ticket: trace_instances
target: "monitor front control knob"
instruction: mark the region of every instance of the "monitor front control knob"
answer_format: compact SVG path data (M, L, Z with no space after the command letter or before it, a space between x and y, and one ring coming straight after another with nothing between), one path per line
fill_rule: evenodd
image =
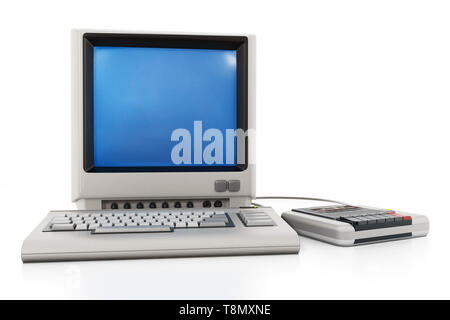
M211 202L208 200L207 200L203 202L203 206L204 208L208 208L211 207Z

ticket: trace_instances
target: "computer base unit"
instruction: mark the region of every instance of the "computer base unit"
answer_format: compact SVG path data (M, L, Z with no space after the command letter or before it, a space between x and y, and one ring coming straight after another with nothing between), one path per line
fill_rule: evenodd
M414 215L396 211L357 206L343 205L330 206L307 208L299 208L282 214L282 218L301 235L340 246L351 246L426 236L429 230L429 221L427 217L422 215Z
M85 260L184 257L239 255L279 254L296 254L299 250L299 237L293 229L270 208L227 209L215 210L211 208L207 210L201 209L147 209L133 210L51 211L33 232L25 240L22 247L22 261L27 262L35 262Z

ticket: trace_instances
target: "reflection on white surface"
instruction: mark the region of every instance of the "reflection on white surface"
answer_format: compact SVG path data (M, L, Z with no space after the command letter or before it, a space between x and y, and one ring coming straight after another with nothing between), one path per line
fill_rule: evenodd
M400 294L404 297L416 297L426 293L413 289L428 284L419 275L428 274L428 239L424 238L391 242L348 248L338 247L308 239L302 238L300 255L289 255L164 259L109 261L23 264L23 277L28 297L91 298L134 299L136 298L157 299L222 299L338 298L376 297L393 298Z
M23 274L26 286L53 291L55 295L62 292L66 297L79 298L119 298L123 299L140 298L156 299L169 298L195 298L211 299L252 297L269 283L275 280L273 276L282 278L282 274L267 273L271 270L283 270L288 273L296 272L299 268L299 260L297 255L283 255L281 256L269 256L231 257L168 259L136 260L110 261L25 264L23 268Z

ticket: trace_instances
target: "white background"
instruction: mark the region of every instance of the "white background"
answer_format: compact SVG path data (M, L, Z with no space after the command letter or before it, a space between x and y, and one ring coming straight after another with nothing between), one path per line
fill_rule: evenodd
M450 180L449 118L450 102L450 5L448 1L360 1L131 1L3 1L0 5L0 138L0 191L1 203L0 260L0 298L311 298L450 298L449 216L448 199ZM82 28L198 32L252 33L257 35L257 153L257 191L259 195L297 195L327 197L349 202L426 214L432 220L429 237L353 248L341 248L302 238L300 255L29 264L24 266L20 259L21 242L51 209L68 209L74 207L70 200L70 28ZM270 202L279 212L311 203Z

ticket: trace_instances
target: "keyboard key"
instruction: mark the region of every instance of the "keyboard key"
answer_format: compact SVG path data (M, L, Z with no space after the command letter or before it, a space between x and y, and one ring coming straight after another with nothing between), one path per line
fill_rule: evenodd
M207 221L209 220L200 222L200 227L225 227L226 225L227 224L223 221Z
M102 226L100 227L112 227L113 226L112 223L108 222L103 223L99 224Z
M166 221L162 223L165 225L163 226L168 226L174 228L175 226L175 221Z
M73 224L61 224L57 223L59 224L53 224L51 228L52 231L74 231L75 225Z
M125 225L125 223L123 222L116 222L115 224L114 222L114 227L124 227Z
M198 228L199 226L198 222L196 221L188 221L187 223L187 227L190 228Z
M270 216L263 212L257 211L259 212L250 212L240 213L240 215L243 221L245 226L249 227L266 226L273 226L275 225L274 221L270 218Z
M52 219L52 223L55 224L70 224L72 222L71 219L63 217L56 217Z
M105 228L101 227L96 229L91 233L94 234L103 234L124 233L143 233L164 232L172 232L172 228L168 226L147 226L143 227L116 227L118 228L110 227Z
M215 215L209 219L214 219L218 220L219 219L223 220L228 221L228 217L224 214L217 214Z
M268 216L267 214L263 214L257 213L259 214L244 214L240 215L245 219L252 218L267 218Z
M80 231L87 231L88 229L88 225L86 224L77 224L75 228L75 230Z
M176 221L175 227L178 228L186 228L186 222L184 221L178 221L177 223Z
M135 227L139 225L137 223L132 221L127 221L129 222L126 222L127 227Z
M269 219L251 219L247 220L246 226L273 226L274 224L273 220Z
M99 227L99 224L97 223L93 223L88 225L88 230L94 230Z

